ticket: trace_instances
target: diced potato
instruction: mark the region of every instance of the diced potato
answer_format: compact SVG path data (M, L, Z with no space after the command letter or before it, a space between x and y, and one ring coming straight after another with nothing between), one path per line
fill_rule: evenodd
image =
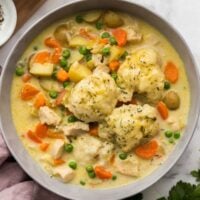
M42 88L47 91L53 91L51 90L59 92L60 91L62 87L60 83L59 82L49 78L41 78L40 80L39 78L39 83Z
M92 23L97 21L101 16L103 12L99 10L94 10L96 11L91 11L86 13L86 15L85 13L83 17L84 21L85 21L89 23Z
M123 20L122 19L117 13L110 11L109 11L105 13L104 17L103 21L104 19L104 22L107 26L111 28L115 28L120 26L124 24Z
M78 82L83 79L90 75L92 72L85 66L81 64L76 61L70 68L69 72L69 76L70 80L75 81L73 82Z
M89 48L92 47L93 43L89 40L80 36L76 36L72 38L69 43L69 46L74 48L77 47L81 46L85 46Z
M53 72L53 69L54 67L52 63L46 63L42 64L38 63L34 63L30 65L30 73L34 75L41 76L51 76Z
M55 39L59 41L62 46L66 47L68 44L68 28L66 24L62 24L57 27L56 28L54 32L54 37L57 38Z
M110 54L109 61L110 62L114 60L117 60L121 57L125 50L123 50L125 49L117 46L112 46L110 50Z
M76 61L80 61L83 57L83 55L78 52L80 51L75 50L71 50L71 55L68 60L69 64L72 64Z

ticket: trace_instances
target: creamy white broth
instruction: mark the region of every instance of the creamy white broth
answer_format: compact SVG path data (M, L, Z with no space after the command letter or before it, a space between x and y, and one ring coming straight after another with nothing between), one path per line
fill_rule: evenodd
M173 47L161 33L153 27L142 20L123 13L118 13L122 17L126 24L138 23L139 29L143 36L143 41L135 44L129 44L124 47L129 52L133 52L139 49L151 46L160 52L162 63L161 67L163 71L167 61L172 61L178 66L179 74L179 79L175 84L171 84L170 90L173 90L177 91L181 100L180 106L177 110L169 111L169 118L178 119L178 122L181 127L180 133L182 134L187 121L188 113L190 105L190 98L189 87L186 74L184 68L184 64L176 51ZM50 144L46 152L42 152L38 147L38 144L29 139L26 134L28 130L34 130L35 126L39 123L39 118L31 115L30 113L32 109L33 100L27 101L21 100L20 93L24 83L21 78L14 75L13 80L11 94L11 104L13 120L18 134L25 147L33 158L35 159L50 176L54 176L53 171L55 167L51 162L47 161L51 156L51 148L55 140L47 137L41 140ZM136 181L150 174L162 164L173 150L176 144L180 140L174 140L174 142L170 143L168 138L165 136L164 131L172 129L172 126L160 117L159 113L157 113L157 119L160 126L160 133L154 137L162 147L163 154L148 160L137 157L140 164L140 170L139 168L140 175L136 177L124 175L116 171L115 167L111 165L105 168L117 176L116 180L108 179L110 180L102 180L98 178L92 179L88 176L84 166L79 165L79 161L77 160L78 167L75 171L75 177L69 182L80 185L80 181L84 181L86 183L83 187L104 188L116 187ZM33 49L36 45L39 50L48 49L44 44L44 39L53 35L52 33L58 25L70 21L74 21L75 16L72 16L56 23L46 29L37 37L33 41L28 47L22 56L21 60L29 57L33 52L37 52ZM68 166L68 161L74 160L74 153L64 153L61 158L67 162L62 165L64 166ZM97 30L94 25L84 22L79 24L74 22L77 27L88 26L92 27L92 32L96 33L104 31L102 30ZM40 86L38 79L32 76L29 82L41 90L43 90ZM74 140L73 144L76 149L76 140ZM117 153L122 151L117 148ZM163 93L167 93L169 90L167 90ZM106 26L105 30L109 30ZM60 179L60 178L56 176L54 177ZM148 39L152 37L154 39Z

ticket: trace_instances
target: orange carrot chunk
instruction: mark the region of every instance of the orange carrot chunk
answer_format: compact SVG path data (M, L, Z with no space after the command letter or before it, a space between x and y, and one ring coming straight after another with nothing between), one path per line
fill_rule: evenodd
M27 101L25 100L30 100L40 91L32 85L28 83L26 83L22 89L21 92L21 99Z
M62 159L54 159L53 162L55 166L57 166L65 163L66 162Z
M46 99L43 93L39 93L39 95L38 93L35 99L34 104L35 108L37 108L37 109L41 107L41 106L45 106L46 104Z
M63 82L69 79L69 75L68 74L65 70L61 69L57 72L56 76L57 78L60 82Z
M178 79L179 75L179 73L178 69L174 63L172 62L168 62L166 65L164 70L165 78L172 83L176 83Z
M48 130L47 133L47 137L54 139L64 139L64 135L60 133L51 131L52 130Z
M104 167L100 166L95 166L94 170L97 177L101 179L111 179L112 177L112 173L106 170Z
M59 61L61 56L62 50L61 46L57 40L51 37L47 37L49 38L46 38L44 42L46 46L51 47L49 48L54 48L54 53L52 54L51 61L55 64L57 64Z
M125 45L126 45L127 41L127 32L121 28L116 28L118 29L114 29L112 32L112 33L116 40L118 44L118 46L122 46L121 47Z
M38 123L35 129L35 133L38 137L43 138L47 136L48 126L44 124L39 123L39 125Z
M113 61L109 63L109 67L111 71L117 71L120 65L120 62L116 60Z
M32 62L34 63L38 63L43 64L47 62L50 62L51 58L51 56L49 52L47 51L40 51L42 52L38 52L33 58Z
M168 114L168 109L164 102L160 101L157 103L157 109L161 116L164 120L168 118L169 112Z
M109 43L109 40L106 38L101 38L99 41L100 44L104 44L104 45Z
M26 83L27 82L31 79L32 76L30 75L32 74L26 73L22 76L22 81Z
M37 137L35 133L30 130L27 132L27 134L28 138L35 142L36 143L42 143L41 139L38 137Z
M52 37L47 37L49 38L46 38L44 42L47 47L54 48L61 48L61 47L58 41Z
M135 152L136 155L144 159L150 159L155 156L158 150L158 146L159 148L157 141L155 140L151 140L150 142L143 144L137 147L134 152Z
M40 149L40 150L44 152L48 149L49 145L49 143L42 143L42 145L41 143L39 147Z

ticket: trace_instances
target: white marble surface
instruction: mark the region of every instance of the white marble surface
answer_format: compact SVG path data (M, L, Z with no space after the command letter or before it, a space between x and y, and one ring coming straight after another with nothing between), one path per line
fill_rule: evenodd
M166 19L179 30L189 45L191 49L195 56L196 60L200 63L200 14L199 10L200 6L200 1L196 0L169 0L165 1L161 0L132 0L132 1L142 5L154 11ZM144 200L154 200L162 196L167 194L172 185L176 183L179 180L181 180L193 182L194 180L189 174L190 171L200 167L200 130L198 125L195 134L186 151L176 165L172 168L168 174L155 184L143 192L144 196ZM43 5L29 20L24 26L27 27L35 20L39 18L44 13L60 5L67 0L47 0ZM0 49L0 64L3 64L6 56L17 38L21 34L22 30L19 30L12 38L4 47Z

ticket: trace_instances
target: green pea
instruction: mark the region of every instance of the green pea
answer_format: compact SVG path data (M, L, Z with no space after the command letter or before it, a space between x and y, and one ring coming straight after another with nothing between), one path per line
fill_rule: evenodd
M86 183L85 182L81 180L80 183L80 184L84 186Z
M56 91L50 91L49 94L50 97L54 99L57 98L58 94Z
M109 40L111 45L117 45L117 42L115 38L114 37L110 37L110 39Z
M93 54L89 53L84 56L87 62L91 60L92 59L92 55Z
M93 170L92 172L88 172L88 176L91 178L95 178L96 176L95 172Z
M81 15L77 15L75 18L76 22L78 23L82 23L83 21L83 16Z
M68 117L68 122L71 123L76 122L78 119L73 115L72 115Z
M116 180L117 178L116 174L115 176L114 174L112 177L112 180Z
M70 82L69 81L65 81L63 84L64 89L65 88L70 85Z
M15 72L17 76L22 76L24 73L24 69L21 67L17 67Z
M180 137L180 132L174 132L174 137L175 139L179 139Z
M71 55L70 50L66 49L65 49L62 54L62 56L66 59L68 59L70 56Z
M88 165L86 166L86 170L89 174L89 172L93 172L94 170L92 165Z
M110 48L108 47L104 48L103 47L102 52L103 56L107 56L110 55Z
M70 161L68 165L69 167L75 170L77 168L77 164L76 161Z
M85 46L81 46L79 49L79 53L83 55L85 55L89 53L89 51Z
M171 87L169 82L167 81L165 81L164 84L164 89L167 90L171 88L169 87Z
M113 72L112 71L111 76L116 82L117 78L118 77L116 72Z
M172 137L173 133L172 131L165 131L165 133L164 133L167 138L168 138Z
M109 38L110 36L111 35L107 32L103 32L105 33L102 33L101 38Z
M124 152L123 152L119 154L119 157L121 160L125 160L127 158L128 154Z
M97 21L99 22L96 22L96 29L101 30L103 26L103 23L101 21Z
M60 61L60 64L62 68L66 68L68 65L68 63L66 59L64 58L63 57Z
M128 52L126 51L125 51L120 58L120 59L125 60L126 56L128 56Z
M71 144L65 144L64 147L65 151L69 153L71 153L73 150L73 145Z

